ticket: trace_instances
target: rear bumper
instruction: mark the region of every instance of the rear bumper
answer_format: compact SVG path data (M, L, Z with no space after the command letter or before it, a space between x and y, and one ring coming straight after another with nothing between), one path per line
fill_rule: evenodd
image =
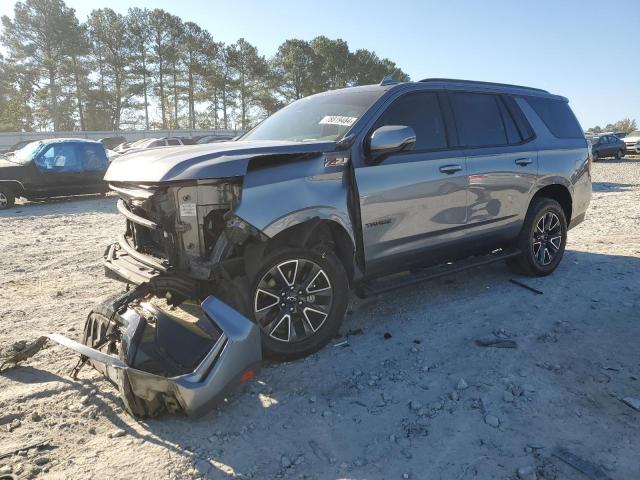
M91 314L85 328L85 343L80 343L58 334L48 335L50 339L78 353L118 387L123 401L128 411L135 416L150 416L164 410L196 416L202 415L223 398L232 387L251 378L260 367L261 357L260 332L258 326L215 297L208 297L201 305L205 317L204 330L198 330L196 323L187 325L148 304L141 304L134 308L129 308L121 314L113 314L117 323L123 326L124 332L120 338L118 356L111 352L114 344L102 341L109 330L102 324L100 329ZM157 370L180 371L179 375L163 375ZM149 335L149 318L154 319L152 323L156 335ZM195 358L194 369L184 370L189 361ZM166 325L165 332L160 331L160 325ZM148 366L147 371L141 366Z

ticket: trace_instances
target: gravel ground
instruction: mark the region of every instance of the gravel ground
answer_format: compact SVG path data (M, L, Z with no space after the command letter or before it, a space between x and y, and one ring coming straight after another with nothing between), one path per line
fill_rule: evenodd
M0 473L12 472L19 477L76 478L276 478L581 479L587 478L559 458L561 449L588 461L605 476L592 478L640 479L640 413L621 401L625 397L640 398L640 316L640 158L626 158L620 161L608 160L594 165L594 197L586 221L571 232L564 260L552 277L521 280L545 293L540 296L507 281L513 277L502 263L447 277L372 300L353 302L343 328L348 346L328 346L311 357L292 363L266 365L256 380L210 415L196 420L167 416L138 423L123 411L116 390L89 368L82 371L79 382L68 379L74 356L60 347L48 347L29 362L0 374L0 454L46 439L49 447L27 449L0 460ZM33 340L42 332L60 332L78 338L89 306L121 290L121 285L104 278L101 264L104 247L120 233L124 223L115 212L115 197L91 197L39 204L22 204L12 211L0 213L0 348L6 354L18 340ZM478 347L473 340L490 335L516 340L517 349Z

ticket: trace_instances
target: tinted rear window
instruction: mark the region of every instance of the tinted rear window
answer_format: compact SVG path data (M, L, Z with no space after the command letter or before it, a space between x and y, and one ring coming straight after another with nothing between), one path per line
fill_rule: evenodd
M583 132L576 118L566 102L560 100L556 100L545 98L527 97L526 100L542 120L553 135L558 138L583 138Z
M452 93L450 98L461 145L471 147L504 145L508 143L507 136L497 100L495 95L470 93Z

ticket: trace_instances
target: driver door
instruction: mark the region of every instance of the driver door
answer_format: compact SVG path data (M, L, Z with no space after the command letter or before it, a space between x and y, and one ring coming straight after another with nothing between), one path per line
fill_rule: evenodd
M82 170L80 161L78 157L74 143L70 142L52 143L37 155L34 161L38 173L33 190L45 196L65 195L74 193L74 187L77 183L77 178Z
M363 239L367 272L382 270L431 261L425 254L437 254L437 248L460 237L467 220L467 170L464 152L459 149L450 149L449 145L453 143L448 137L442 105L443 101L437 92L418 92L405 94L395 99L377 120L369 132L369 137L377 128L388 125L400 125L412 127L416 135L416 142L412 150L390 154L382 159L366 158L364 163L354 169L358 189Z

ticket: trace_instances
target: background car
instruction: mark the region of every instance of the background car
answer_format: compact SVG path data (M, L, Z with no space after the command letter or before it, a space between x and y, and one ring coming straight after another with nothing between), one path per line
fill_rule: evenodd
M198 139L195 143L198 144L204 144L222 142L230 141L234 138L232 136L224 135L206 135L199 138Z
M597 161L602 158L611 157L618 159L622 158L625 153L625 142L613 135L599 135L591 139L592 147L591 146L592 151L593 161Z
M33 199L76 194L97 193L106 193L109 187L103 178L109 164L104 146L99 142L82 139L51 139L30 143L0 160L0 209L12 208L16 197Z
M7 149L5 150L0 151L0 153L5 154L13 152L22 148L28 144L34 141L35 140L23 140L19 142L18 142Z
M126 142L126 141L125 137L121 136L116 136L112 137L106 137L99 140L98 141L102 143L105 147L107 149L112 150L119 145L120 145Z
M169 146L178 146L185 145L184 140L178 137L163 137L161 138L149 138L145 139L132 143L129 147L122 151L114 150L118 153L123 154L127 154L150 148L153 148Z
M636 130L627 134L623 140L625 145L626 153L633 154L640 153L638 149L640 141L640 130Z

